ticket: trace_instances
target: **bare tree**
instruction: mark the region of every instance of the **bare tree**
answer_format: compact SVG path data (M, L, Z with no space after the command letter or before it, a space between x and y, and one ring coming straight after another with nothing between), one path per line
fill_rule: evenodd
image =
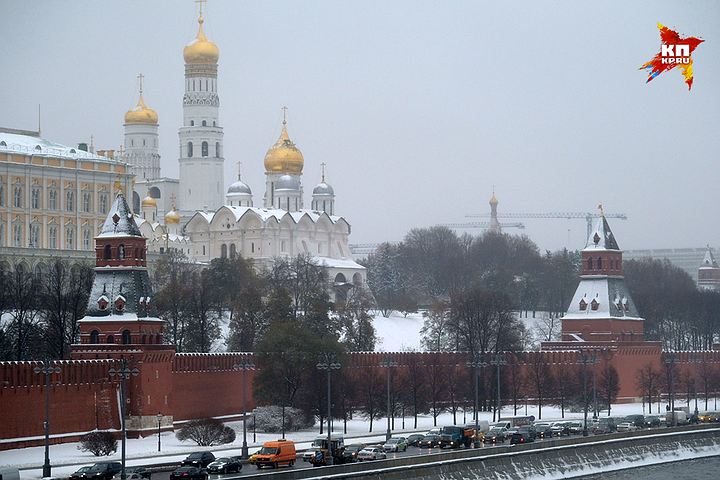
M38 323L38 315L39 298L37 284L33 276L23 264L15 264L8 276L7 300L11 319L7 328L6 332L12 343L14 352L15 361L27 360L37 358L42 355L42 336Z
M652 408L653 400L657 394L659 396L659 387L662 375L659 371L655 370L652 364L648 363L636 372L636 385L643 393L643 398L648 404L649 408L648 412L652 414Z
M546 356L541 352L533 352L529 354L529 361L530 373L538 407L538 419L542 419L542 408L544 399L550 395L554 381L553 375L549 364L546 359Z

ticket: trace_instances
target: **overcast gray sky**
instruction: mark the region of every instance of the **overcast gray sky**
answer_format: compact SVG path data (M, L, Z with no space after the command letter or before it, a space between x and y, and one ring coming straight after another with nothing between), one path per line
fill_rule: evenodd
M206 33L220 48L219 84L221 122L225 130L226 183L233 182L236 161L243 161L244 178L252 187L256 204L261 203L264 186L263 155L279 134L282 104L289 107L289 132L305 156L304 182L307 195L319 179L320 162L327 162L327 178L337 193L336 210L353 224L351 243L400 240L411 227L465 221L465 213L486 212L494 184L502 212L588 211L602 201L607 211L627 213L629 220L611 222L622 249L720 245L718 153L720 149L720 1L581 2L577 1L256 1L210 0L206 7ZM183 46L196 35L196 5L192 0L140 1L50 1L2 0L0 126L34 129L38 102L43 106L43 136L71 146L94 135L97 148L117 148L122 142L122 118L136 102L136 73L145 74L145 102L159 113L163 175L176 177L183 88ZM706 40L693 54L695 79L690 93L679 71L666 72L648 84L639 66L660 51L657 22ZM541 248L581 247L586 239L583 220L525 220L526 232Z

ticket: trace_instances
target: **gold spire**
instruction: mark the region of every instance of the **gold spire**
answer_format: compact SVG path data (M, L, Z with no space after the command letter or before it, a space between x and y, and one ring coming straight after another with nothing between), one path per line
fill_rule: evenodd
M499 203L495 195L495 188L493 185L493 191L492 196L489 202L492 205L496 205Z
M143 83L144 75L140 72L137 76L139 83L139 95L138 102L135 108L126 112L124 119L124 124L141 124L158 125L158 116L156 111L146 106L143 97Z
M195 0L200 6L198 21L198 31L195 39L185 47L183 52L184 58L186 64L217 64L219 57L219 48L212 42L207 39L203 29L204 19L202 11L202 5L207 0Z
M175 196L173 193L171 196L171 210L166 213L165 218L165 225L172 224L180 224L180 216L175 207Z
M287 107L283 107L283 119L281 132L279 137L275 144L267 151L264 161L265 168L267 173L283 173L298 174L302 173L304 162L303 155L290 138L287 129L287 124L286 115Z

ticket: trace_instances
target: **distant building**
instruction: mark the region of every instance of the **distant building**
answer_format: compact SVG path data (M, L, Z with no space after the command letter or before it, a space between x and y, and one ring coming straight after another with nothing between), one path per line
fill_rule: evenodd
M692 277L695 282L698 282L698 266L702 264L708 248L668 248L666 249L652 249L630 250L624 251L624 256L626 260L639 260L645 258L649 258L662 260L666 259L672 264L685 271Z

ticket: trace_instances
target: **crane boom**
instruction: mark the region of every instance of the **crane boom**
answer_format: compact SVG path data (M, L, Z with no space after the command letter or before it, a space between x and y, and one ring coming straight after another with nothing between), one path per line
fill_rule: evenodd
M601 216L599 213L585 212L536 212L534 213L498 213L496 217L501 218L526 219L540 218L576 219L598 218ZM607 213L603 216L607 218L619 218L617 219L627 220L626 214L622 213ZM488 213L482 214L468 214L464 216L467 218L490 218L492 214Z
M491 225L490 222L468 222L466 223L448 223L440 224L440 226L444 226L450 228L456 228L479 229L491 229ZM511 223L500 223L500 228L512 228L525 229L525 224L518 222L513 222Z

